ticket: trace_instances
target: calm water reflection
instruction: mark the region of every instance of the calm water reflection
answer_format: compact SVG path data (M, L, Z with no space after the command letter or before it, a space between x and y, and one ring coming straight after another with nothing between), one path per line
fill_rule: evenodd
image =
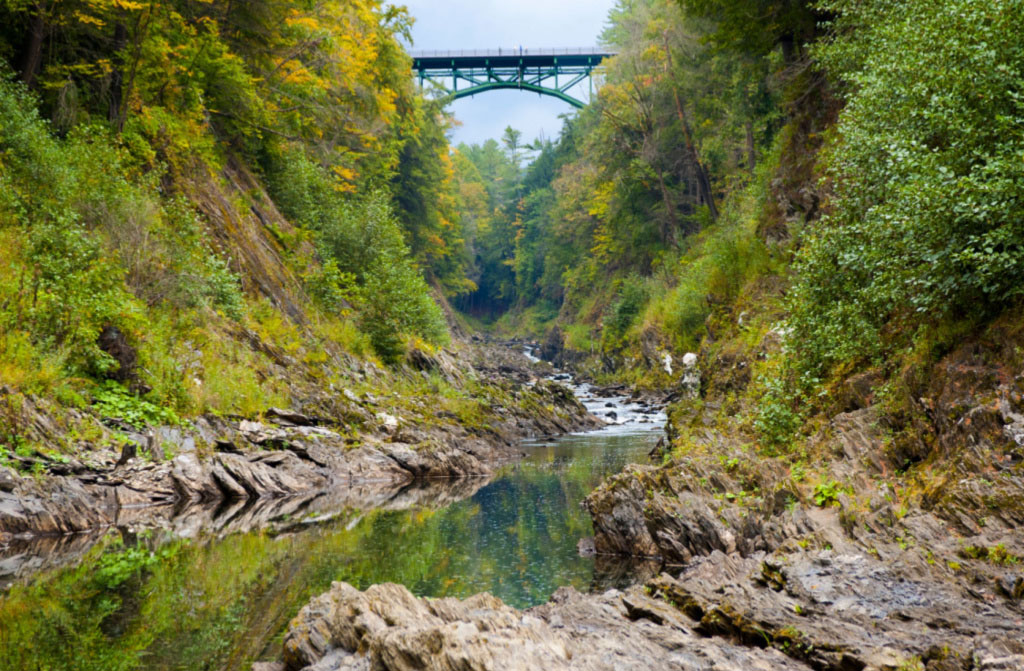
M468 497L438 510L418 507L397 511L345 511L332 521L285 534L264 530L184 541L153 535L111 534L89 551L75 567L54 570L11 588L0 600L0 669L247 669L252 660L277 654L286 623L312 595L325 591L333 580L343 580L362 588L378 582L399 582L421 596L464 596L487 590L517 608L540 604L563 584L586 590L596 578L594 560L577 555L577 540L592 533L589 517L578 503L603 479L629 462L642 461L661 433L648 423L526 447L529 456L478 490L464 489Z

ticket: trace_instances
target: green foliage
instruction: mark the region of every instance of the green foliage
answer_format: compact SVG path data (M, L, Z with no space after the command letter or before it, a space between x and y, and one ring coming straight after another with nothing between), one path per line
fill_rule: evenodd
M690 14L713 21L715 27L710 37L719 48L730 48L755 57L765 55L780 45L790 57L814 38L818 20L813 3L799 0L680 0L679 4Z
M6 193L0 228L16 231L22 242L19 249L6 251L9 269L2 280L6 299L0 305L0 322L5 332L22 331L29 333L35 345L62 349L67 364L81 370L102 372L110 369L114 363L95 343L103 324L127 325L138 306L123 285L124 270L103 253L102 241L92 233L77 206L83 194L84 169L97 169L89 163L91 144L84 138L62 147L50 136L46 125L37 115L33 99L20 86L0 80L0 118L5 119L0 129L0 192Z
M431 296L429 288L410 256L390 207L380 194L363 201L343 205L336 218L320 232L321 249L338 263L339 269L355 276L359 283L356 294L360 312L360 323L377 351L385 360L394 361L401 356L405 336L417 335L432 343L444 343L447 338L447 330L441 310Z
M249 231L233 230L246 216L249 197L267 212L259 186L235 200L249 174L245 163L261 162L282 207L302 229L291 239L277 238L288 262L311 257L304 241L315 234L323 262L298 269L314 302L328 314L357 308L360 322L392 357L397 343L414 334L441 343L446 336L443 319L421 274L426 273L453 294L473 286L464 277L465 255L456 213L442 105L419 96L408 73L409 61L400 41L412 25L406 10L370 0L336 3L291 3L278 0L150 3L74 0L51 4L12 2L0 3L0 55L28 86L12 85L5 71L0 98L0 241L19 241L0 255L0 373L34 391L68 377L107 378L117 365L96 343L102 328L115 325L138 350L140 374L154 390L153 399L183 409L231 412L255 406L280 392L251 367L257 362L227 346L198 347L217 312L231 321L245 321L245 301L234 268L251 270L248 250L223 249L224 242L246 245ZM292 290L279 286L296 268L246 284L267 293ZM240 373L237 390L219 376L226 371ZM294 319L306 306L288 306ZM42 41L24 39L33 28ZM348 345L362 339L345 332Z
M105 418L117 419L139 429L154 425L180 424L180 420L171 408L159 406L132 393L121 384L107 380L93 392L94 407L101 416Z
M503 151L497 141L490 140L480 146L459 145L453 163L465 244L473 253L469 276L477 287L475 291L457 299L456 304L467 312L480 316L492 316L516 304L517 288L528 281L516 276L522 261L516 258L521 238L522 218L520 213L522 173L509 151Z
M443 316L418 268L413 262L401 229L385 193L377 192L365 197L346 196L336 190L330 176L302 154L292 153L276 158L271 175L271 184L279 207L296 222L314 232L323 265L321 269L307 275L307 286L325 309L338 311L350 300L357 307L361 328L369 335L375 349L385 360L393 361L400 358L407 336L419 336L432 343L444 342L448 336Z
M321 308L331 313L339 313L354 301L353 288L356 282L356 275L343 272L338 268L337 261L333 258L327 258L319 267L306 274L304 279L307 292L319 304Z
M817 506L821 507L825 507L833 505L838 501L838 497L842 490L841 484L834 480L827 480L816 485L813 491L814 500Z
M991 547L979 546L966 546L960 549L959 554L964 558L981 560L1003 565L1016 565L1021 563L1024 559L1007 550L1004 544L1000 543Z
M642 313L647 303L649 295L647 285L639 276L630 276L621 282L617 299L610 308L609 313L604 322L603 335L603 346L606 351L618 349L628 331Z
M804 418L794 407L799 404L800 399L795 397L783 378L772 375L758 381L763 390L759 397L754 423L754 428L761 443L769 453L773 453L791 444Z
M1020 296L1024 281L1024 234L1019 215L1024 196L1024 138L1019 130L1024 122L1024 47L1018 37L1024 30L1024 8L1019 1L1004 2L915 0L907 3L826 1L822 6L838 15L832 38L815 51L834 78L848 82L848 101L824 159L834 191L829 214L808 238L796 265L799 278L791 295L794 354L808 370L829 371L845 362L869 360L905 346L919 325L954 318L991 316Z
M415 125L402 132L403 144L396 175L392 180L396 214L414 258L435 276L451 297L473 291L477 286L465 276L469 260L454 193L454 170L445 133L454 122L439 101L415 101L411 116L415 116Z
M0 210L0 238L16 243L0 253L0 264L6 266L0 284L5 299L0 302L0 352L10 368L36 368L37 375L22 376L26 384L51 383L62 375L105 376L118 366L96 341L103 328L113 325L138 342L147 310L164 305L177 309L218 309L236 320L242 313L242 300L237 278L222 259L210 251L195 211L181 198L164 199L155 180L160 175L135 176L132 160L104 129L80 125L63 140L54 138L35 110L36 101L20 85L6 81L0 82L0 116L6 120L0 128L0 190L4 195ZM142 358L154 354L143 347Z
M757 278L771 273L778 265L770 256L767 247L757 234L758 211L767 196L766 185L778 161L773 160L762 163L755 178L744 190L735 192L724 203L719 220L691 239L689 247L674 266L670 266L673 287L653 300L646 317L649 322L662 324L679 350L695 350L703 336L714 305L732 305L742 294L745 287Z

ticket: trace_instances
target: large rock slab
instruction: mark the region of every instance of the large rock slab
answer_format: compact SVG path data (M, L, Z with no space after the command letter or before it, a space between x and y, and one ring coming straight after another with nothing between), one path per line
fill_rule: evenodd
M345 583L335 583L330 591L312 600L292 622L284 642L284 665L288 671L336 671L360 669L383 671L560 671L647 671L655 669L742 671L806 671L809 667L775 650L740 645L724 639L710 639L696 632L692 621L679 610L636 589L624 594L613 590L599 596L586 596L566 587L558 591L549 604L526 611L515 610L487 593L464 599L417 599L404 587L392 584L375 585L362 592Z

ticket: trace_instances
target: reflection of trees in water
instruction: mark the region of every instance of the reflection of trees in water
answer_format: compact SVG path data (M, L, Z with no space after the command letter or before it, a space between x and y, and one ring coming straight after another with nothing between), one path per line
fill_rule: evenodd
M589 518L578 503L606 474L618 470L629 457L640 458L649 448L647 439L602 436L600 440L571 440L523 462L492 483L450 483L445 487L410 487L378 497L374 504L399 508L362 513L349 507L349 500L274 503L226 511L179 511L180 530L206 528L193 540L165 540L161 531L122 543L111 536L101 537L91 549L81 543L66 546L81 562L73 568L55 568L29 585L15 585L0 601L0 669L49 668L75 670L194 669L248 669L248 662L265 651L277 652L280 634L299 607L340 579L362 588L378 582L400 582L420 596L463 596L487 590L518 608L541 603L560 586L621 586L629 580L629 570L621 562L580 558L576 552L577 539L592 534ZM132 545L160 552L157 561L141 563L126 580L107 590L96 584L98 564L128 557ZM333 521L310 525L310 517L324 518L335 514Z

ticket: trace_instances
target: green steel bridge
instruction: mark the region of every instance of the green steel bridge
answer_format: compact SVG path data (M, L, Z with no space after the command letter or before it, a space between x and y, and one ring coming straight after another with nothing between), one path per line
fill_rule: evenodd
M570 90L588 79L593 93L592 75L604 60L616 54L610 50L598 48L562 49L517 49L459 51L412 51L413 67L422 85L427 81L437 82L454 100L494 90L509 89L528 91L556 97L578 108L584 106L584 102L571 95Z

